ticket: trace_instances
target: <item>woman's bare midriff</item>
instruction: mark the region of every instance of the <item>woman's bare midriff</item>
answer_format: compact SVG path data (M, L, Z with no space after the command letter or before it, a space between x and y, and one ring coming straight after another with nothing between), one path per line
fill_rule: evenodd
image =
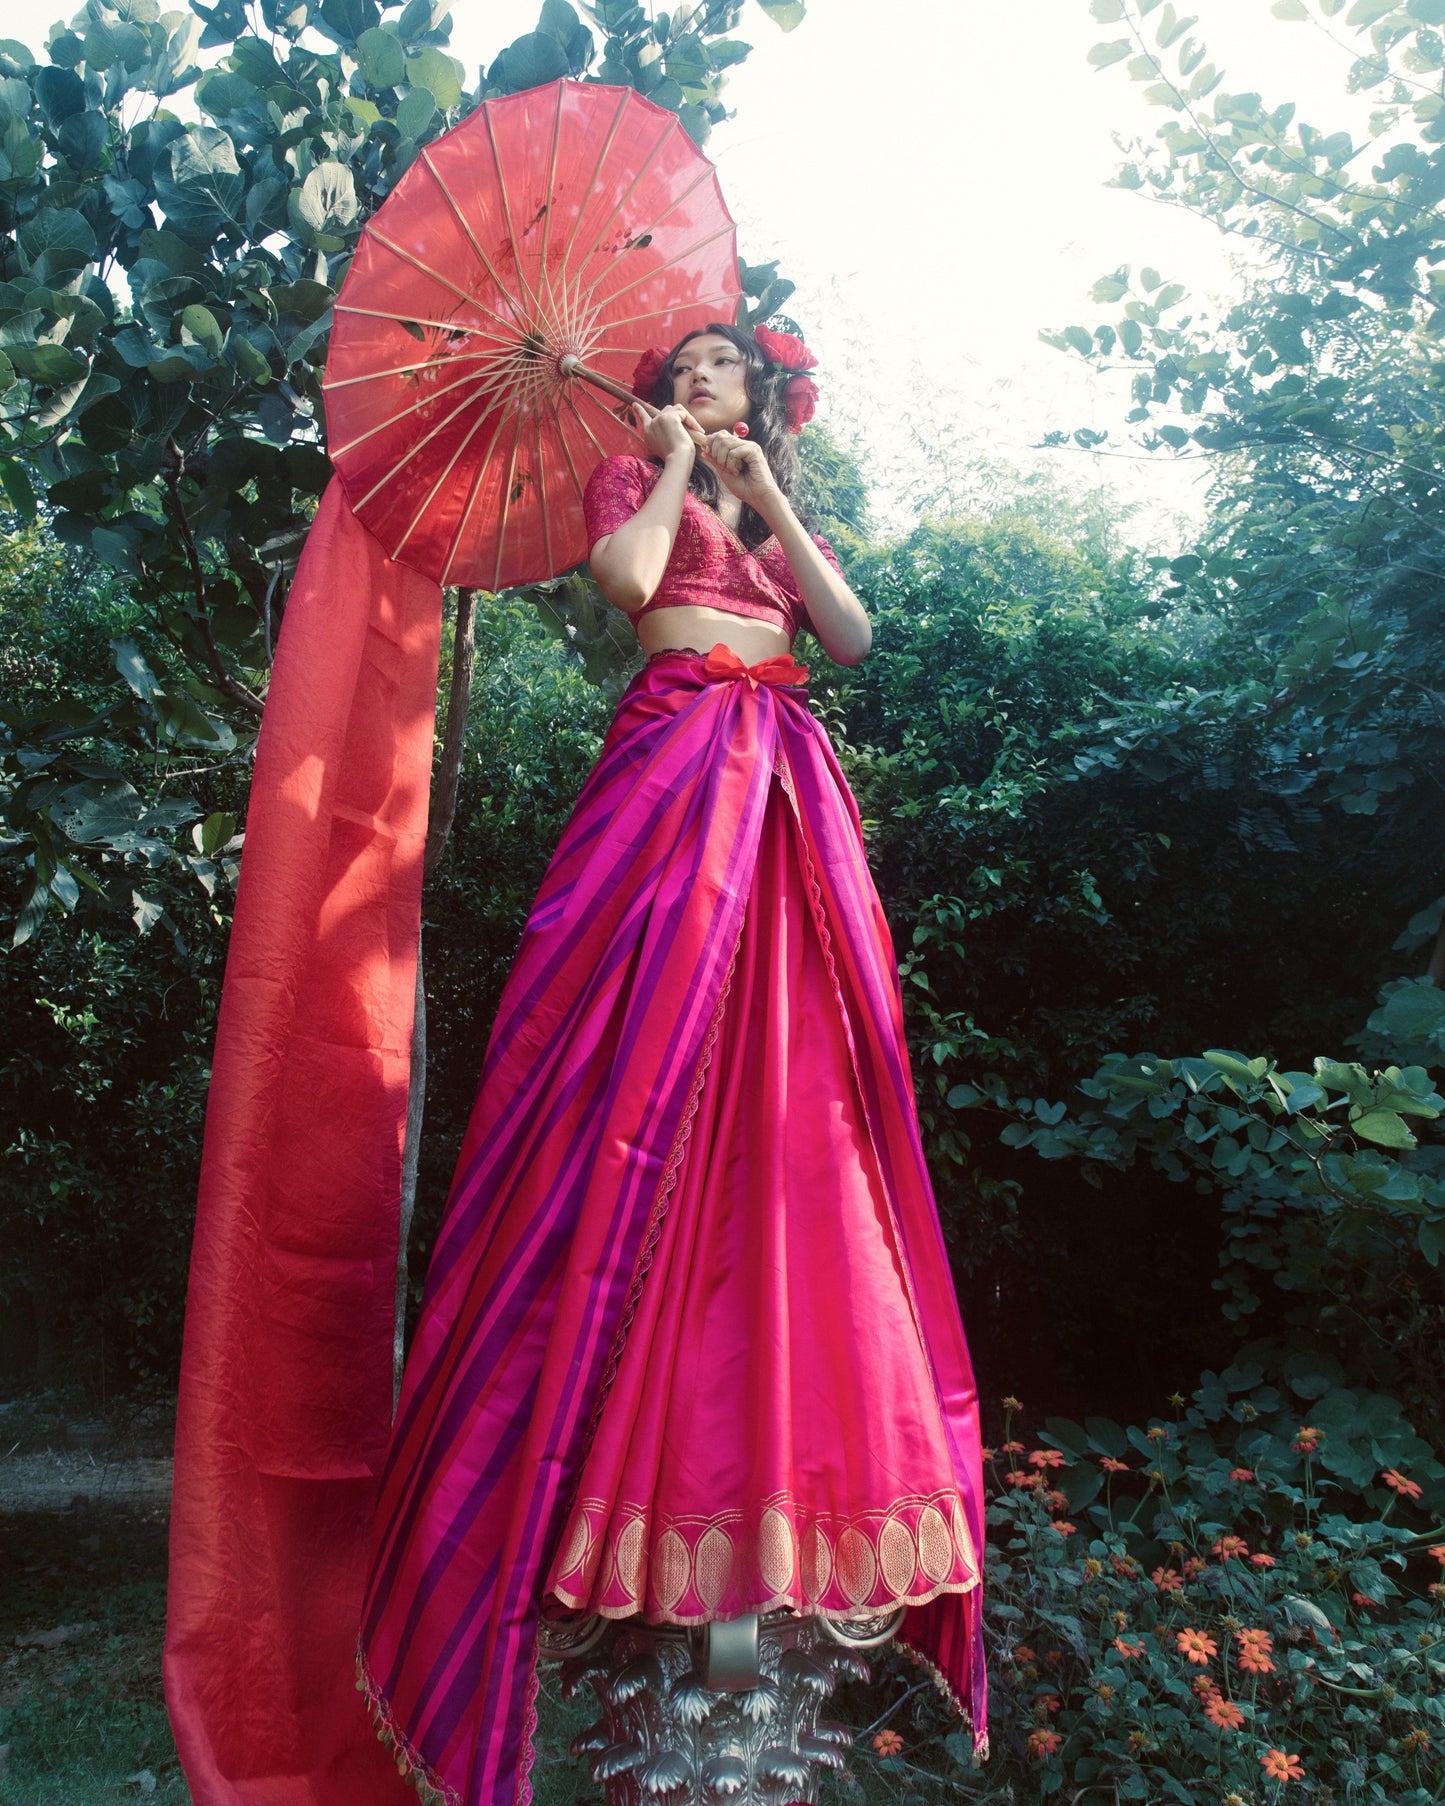
M641 647L648 656L670 649L691 647L705 652L718 642L726 645L749 665L790 651L792 641L782 628L765 621L699 605L665 607L632 617Z

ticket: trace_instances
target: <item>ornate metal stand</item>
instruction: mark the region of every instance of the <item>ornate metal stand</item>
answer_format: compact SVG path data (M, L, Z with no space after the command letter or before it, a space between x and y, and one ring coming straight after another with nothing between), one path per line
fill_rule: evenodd
M573 1740L573 1755L588 1757L609 1806L781 1806L781 1802L815 1802L822 1769L841 1767L853 1737L845 1727L818 1719L819 1710L843 1677L869 1678L862 1650L885 1643L896 1632L902 1613L838 1623L781 1610L689 1629L631 1619L614 1622L591 1617L544 1625L541 1654L562 1663L562 1687L568 1698L589 1682L602 1708L602 1717Z

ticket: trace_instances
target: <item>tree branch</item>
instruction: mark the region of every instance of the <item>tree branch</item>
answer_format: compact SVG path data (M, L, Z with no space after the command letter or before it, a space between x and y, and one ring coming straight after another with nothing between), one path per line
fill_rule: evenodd
M196 604L196 617L206 644L208 659L217 687L226 695L258 716L263 712L263 701L232 677L226 669L215 639L206 598L203 569L180 491L180 484L185 468L185 455L173 437L169 442L174 462L165 479L175 512L191 572Z

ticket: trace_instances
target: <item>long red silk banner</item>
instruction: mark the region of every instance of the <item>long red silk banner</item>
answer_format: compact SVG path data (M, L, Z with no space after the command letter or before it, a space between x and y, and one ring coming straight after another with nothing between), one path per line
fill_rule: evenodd
M412 1796L373 1733L353 1681L353 1657L378 1472L390 1433L396 1242L441 614L438 584L390 560L352 515L339 483L325 492L290 593L258 748L214 1060L188 1294L177 1427L165 1685L179 1750L196 1806L400 1806Z

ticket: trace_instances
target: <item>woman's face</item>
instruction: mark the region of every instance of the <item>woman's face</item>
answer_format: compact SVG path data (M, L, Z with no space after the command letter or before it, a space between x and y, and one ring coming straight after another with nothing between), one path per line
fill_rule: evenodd
M749 417L751 406L746 390L744 355L730 340L719 334L703 334L686 342L673 360L673 401L685 407L707 432L726 430Z

